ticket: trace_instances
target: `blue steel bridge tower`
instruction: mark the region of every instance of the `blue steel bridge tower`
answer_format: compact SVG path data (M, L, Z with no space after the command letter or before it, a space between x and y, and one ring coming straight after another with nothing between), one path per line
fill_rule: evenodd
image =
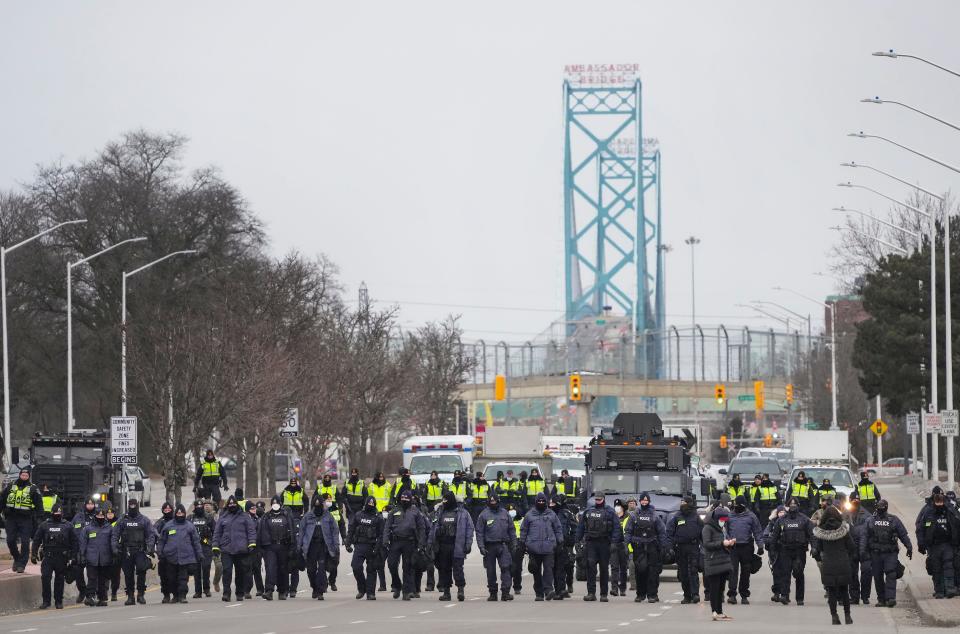
M642 85L636 74L588 74L567 77L563 85L564 117L564 198L566 331L569 337L576 336L577 326L603 314L605 306L629 318L635 342L635 372L653 379L662 375L658 332L665 324L661 222L660 152L656 140L643 138L641 101Z

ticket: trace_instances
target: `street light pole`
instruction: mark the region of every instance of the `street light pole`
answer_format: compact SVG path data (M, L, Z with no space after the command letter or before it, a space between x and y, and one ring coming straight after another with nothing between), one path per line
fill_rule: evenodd
M74 405L72 369L73 365L72 344L72 272L73 268L88 262L114 249L127 243L145 241L147 237L140 237L123 240L112 245L92 255L81 259L75 262L67 262L66 267L67 291L67 431L71 433L74 429Z
M10 247L0 247L0 297L2 317L2 344L3 398L4 402L3 417L4 465L8 469L12 464L11 430L11 396L9 374L9 350L7 316L6 269L6 258L7 254L64 226L76 224L87 223L87 219L78 219L59 223Z
M789 292L797 296L820 305L826 308L830 311L831 326L831 383L832 409L832 419L830 429L834 431L839 429L837 418L837 393L836 356L836 337L835 314L835 305L820 301L791 289L777 286L773 290Z
M896 53L892 48L887 51L879 51L872 53L873 56L891 58L895 59L900 58L911 59L919 61L927 64L957 77L960 77L960 73L957 72L942 66L922 57L906 54Z
M695 246L701 242L701 240L692 235L683 241L691 247L691 291L692 339L693 363L692 368L693 376L693 380L696 381L696 328L695 291ZM678 359L678 368L679 366L679 357Z
M757 304L773 306L795 316L802 321L805 321L807 325L807 364L809 389L807 413L807 422L812 421L812 395L813 385L812 366L810 359L812 348L812 329L811 318L809 312L806 316L795 312L775 302L757 300L753 300L752 303Z
M931 369L930 367L931 384L930 407L931 413L939 412L938 387L937 321L936 274L936 235L935 214L926 212L914 206L886 195L871 188L846 182L837 186L863 189L871 192L908 209L929 220L930 247L930 349ZM937 435L930 439L924 431L924 454L926 458L928 445L932 443L931 459L932 465L928 465L926 459L924 466L925 473L928 469L933 479L939 479L939 439ZM952 382L952 362L948 356L947 361L947 373ZM949 254L948 238L945 238L945 253ZM952 345L948 343L947 349L952 356ZM946 281L946 289L950 286L949 277ZM950 291L946 290L946 298L950 298ZM950 389L950 396L952 402L952 389ZM949 230L944 234L949 237ZM952 448L947 451L952 452Z
M188 254L195 254L198 250L183 250L168 254L136 269L129 272L123 272L122 277L122 297L121 320L121 416L127 417L127 279L138 273L174 256Z

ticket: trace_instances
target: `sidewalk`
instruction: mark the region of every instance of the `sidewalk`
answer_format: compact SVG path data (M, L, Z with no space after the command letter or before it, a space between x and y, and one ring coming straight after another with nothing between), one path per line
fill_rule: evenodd
M883 498L887 500L890 506L889 512L900 518L907 530L914 547L914 559L908 560L901 549L901 562L907 567L902 580L907 591L914 600L925 621L938 626L960 626L960 598L938 600L933 598L933 580L926 571L926 557L916 552L915 520L931 490L933 484L907 478L889 479L885 478L877 480L877 485Z

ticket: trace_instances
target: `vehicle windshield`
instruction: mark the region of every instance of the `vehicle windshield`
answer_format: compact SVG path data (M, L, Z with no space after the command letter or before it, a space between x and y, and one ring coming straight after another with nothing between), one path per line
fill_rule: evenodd
M678 473L650 473L638 472L638 492L643 492L654 493L662 495L682 495L682 476Z
M77 446L71 447L39 446L33 447L34 459L37 464L62 463L67 461L84 464L94 464L102 461L103 448L99 447L81 447Z
M524 471L529 475L532 469L540 469L536 464L517 464L505 465L489 464L484 471L484 479L489 482L496 481L497 471L503 471L506 478L506 469L512 469L514 473L514 478L519 478L520 472ZM544 477L541 472L541 477Z
M585 468L585 458L582 456L578 456L574 457L552 457L552 466L554 474L559 475L562 470L565 469L572 471L583 471Z
M636 472L629 471L625 472L593 472L591 478L591 489L603 491L609 494L635 494L639 492L637 488L636 477Z
M768 473L772 476L777 476L780 472L780 468L779 464L776 460L768 459L759 460L753 459L736 459L730 466L728 470L730 474L748 475L751 480L756 473Z
M802 468L793 473L794 479L801 469L804 472L808 480L812 480L818 486L822 483L824 478L829 479L831 483L834 487L853 487L853 483L849 471L842 468Z
M429 474L433 471L440 473L452 473L463 468L463 464L459 455L425 455L415 456L411 459L410 470L413 475Z

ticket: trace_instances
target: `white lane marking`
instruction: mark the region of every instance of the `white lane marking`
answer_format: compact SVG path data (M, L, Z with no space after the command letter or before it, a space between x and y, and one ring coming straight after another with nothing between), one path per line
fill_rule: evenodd
M672 609L672 606L670 605L665 605L660 608L663 610L667 610Z
M189 614L202 612L205 610L201 609L197 609L195 610L185 611L181 613L184 614Z
M638 619L633 619L634 622L645 622L645 619L643 618L636 618Z
M349 623L351 624L363 624L367 622L363 620L356 620L358 621L353 621Z
M675 594L673 595L679 596L683 595L683 591L678 591L673 593Z
M103 622L95 621L93 622L83 622L77 623L75 624L79 626L96 624L100 624Z
M618 626L627 626L631 624L628 622L622 622L618 624L620 625Z
M16 633L20 633L36 631L38 629L36 628L24 628L26 629L21 629L13 630L10 632Z
M327 625L316 625L318 626L313 626L309 629L323 629L327 627Z
M225 607L231 608L241 606L244 604L242 602L238 602L227 606Z
M455 607L458 605L454 603L455 604L450 604L443 606L446 608L450 608Z
M432 610L423 610L425 611L420 611L419 614L427 614L432 613Z
M473 597L468 600L473 601L481 600L481 597Z
M145 616L131 617L131 620L141 620L145 619L156 618L156 616L154 615L143 615Z
M601 628L603 629L599 629L593 630L596 632L606 632L609 630L605 628Z
M398 619L406 618L406 616L404 615L397 615L399 616L394 616L391 618Z
M648 617L658 617L662 615L662 613L648 613Z

